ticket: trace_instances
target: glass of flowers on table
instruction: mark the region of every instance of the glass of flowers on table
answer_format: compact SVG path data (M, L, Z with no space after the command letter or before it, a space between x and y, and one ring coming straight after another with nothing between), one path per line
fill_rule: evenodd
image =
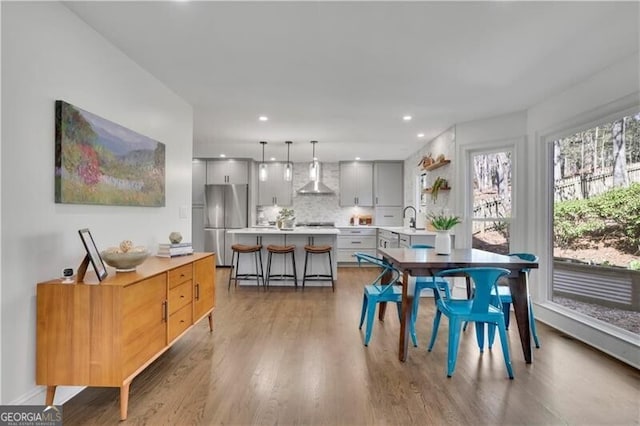
M451 242L450 231L453 227L461 222L461 218L458 216L449 214L444 212L438 213L431 213L427 216L430 223L436 233L435 244L434 248L437 254L443 254L447 255L451 253Z

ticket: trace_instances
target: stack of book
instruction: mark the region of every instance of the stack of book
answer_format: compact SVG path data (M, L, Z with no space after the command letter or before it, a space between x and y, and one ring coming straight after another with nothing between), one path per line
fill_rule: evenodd
M192 243L188 243L168 244L160 243L158 249L157 256L162 257L173 257L192 254L193 252Z

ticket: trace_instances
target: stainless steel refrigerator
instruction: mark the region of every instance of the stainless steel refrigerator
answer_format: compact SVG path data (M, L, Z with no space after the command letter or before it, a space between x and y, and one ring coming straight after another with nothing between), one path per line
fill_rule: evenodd
M204 232L204 249L208 252L212 251L217 253L217 265L231 265L231 245L232 237L227 234L227 230L247 227L248 217L248 185L205 185Z

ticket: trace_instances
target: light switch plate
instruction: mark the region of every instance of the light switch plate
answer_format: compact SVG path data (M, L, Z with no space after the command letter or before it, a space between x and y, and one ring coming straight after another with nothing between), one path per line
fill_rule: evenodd
M188 210L187 206L180 206L179 209L179 219L187 219L188 217Z

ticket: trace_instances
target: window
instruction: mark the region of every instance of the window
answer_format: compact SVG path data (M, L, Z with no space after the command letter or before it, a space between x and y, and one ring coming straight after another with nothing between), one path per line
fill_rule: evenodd
M480 152L471 154L471 163L473 187L472 202L472 247L497 253L505 254L509 253L510 231L512 212L512 152L508 150L496 152Z
M553 236L553 279L551 291L552 301L580 314L636 334L640 334L640 303L634 293L640 284L640 261L638 255L640 248L640 139L640 112L619 118L553 141Z

